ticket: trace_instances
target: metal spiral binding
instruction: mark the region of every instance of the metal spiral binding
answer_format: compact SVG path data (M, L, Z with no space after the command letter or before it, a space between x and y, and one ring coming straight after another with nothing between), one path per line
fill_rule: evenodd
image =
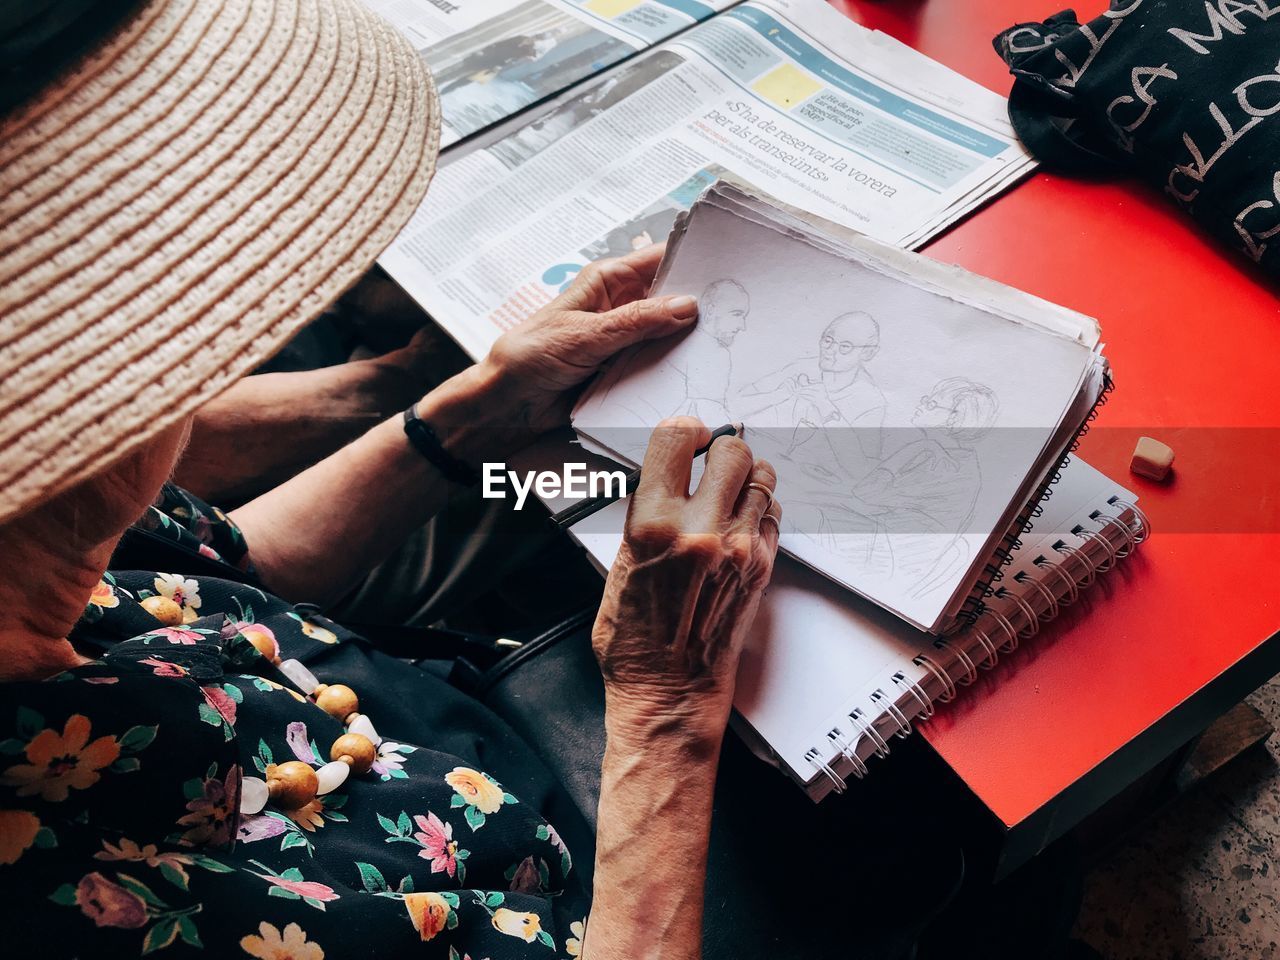
M1057 601L1060 607L1069 605L1077 600L1079 596L1079 590L1076 578L1067 573L1060 563L1050 560L1041 554L1033 562L1037 567L1051 569L1067 587L1067 595L1063 597L1058 597Z
M970 685L978 679L978 669L975 663L963 647L952 643L947 638L940 638L934 641L935 648L942 650L949 650L961 664L965 667L966 673L955 678L956 682L964 687Z
M860 708L855 708L848 716L853 723L860 729L861 733L860 737L854 741L855 745L864 737L870 740L874 746L876 756L883 758L889 754L890 748L888 743Z
M1084 550L1058 539L1051 548L1065 558L1059 562L1040 555L1030 562L1039 569L1051 571L1066 591L1061 598L1045 583L1022 570L1011 582L1028 586L1027 594L1015 593L1007 587L992 588L990 595L1013 603L1028 623L1020 630L1002 613L985 605L980 614L999 626L1008 640L998 647L987 631L973 624L968 632L933 640L936 650L949 651L955 664L951 668L929 653L916 656L912 662L926 671L942 688L936 697L930 695L924 684L897 671L890 682L919 706L918 716L927 719L934 714L935 703L948 703L956 697L959 686L971 684L979 677L979 670L994 667L999 655L1017 649L1019 639L1036 635L1042 623L1052 620L1066 606L1078 599L1080 591L1094 583L1099 573L1106 573L1150 535L1150 520L1134 505L1113 496L1107 504L1134 515L1134 523L1096 510L1090 517L1104 526L1093 532L1078 526L1070 532L1085 542L1100 542L1106 560L1091 560ZM859 731L850 741L837 727L826 734L859 780L870 772L856 752L864 737L873 744L877 757L889 754L889 744L877 728L877 722L888 717L896 726L893 736L904 737L912 732L912 722L893 697L882 688L873 691L869 699L882 711L874 720L857 707L848 716ZM822 751L814 747L805 754L805 759L831 781L836 793L844 793L848 783L823 759ZM1114 527L1125 540L1125 548L1117 548L1105 533ZM1086 568L1081 576L1074 575L1066 565L1070 560ZM1046 605L1044 611L1037 611L1031 598L1038 598ZM971 636L975 646L967 650L961 641ZM984 654L978 661L971 654L979 649ZM953 672L956 666L965 672Z
M920 716L926 719L930 718L934 713L934 703L925 690L918 681L910 680L901 672L896 672L891 679L893 683L904 688L917 702L921 708Z
M1145 513L1135 504L1123 500L1116 495L1108 499L1108 505L1119 507L1122 511L1127 510L1133 513L1139 524L1138 530L1133 531L1132 547L1136 547L1146 540L1150 531L1150 522ZM1116 522L1122 522L1113 517L1106 518Z
M1033 500L1016 519L993 553L992 559L983 568L983 574L962 606L956 620L971 626L987 608L986 601L994 595L994 585L1003 579L1003 568L1012 562L1012 556L1023 535L1033 529L1034 521L1043 511L1043 503L1052 497L1054 486L1060 481L1062 472L1067 466L1071 455L1077 450L1082 439L1090 430L1102 407L1107 403L1114 388L1114 383L1107 372L1098 400L1090 410L1075 438Z
M853 774L860 780L868 771L864 761L856 753L856 742L847 741L838 728L828 731L828 739L836 746L840 753L851 765Z
M1054 550L1074 559L1078 559L1085 569L1085 579L1076 579L1077 590L1084 589L1092 585L1096 578L1097 572L1095 565L1090 562L1087 555L1080 549L1067 544L1059 539L1053 546Z
M1006 654L1014 652L1019 644L1019 635L1008 618L996 611L989 608L984 611L984 616L991 617L1001 628L1009 639L999 647L1001 651Z
M977 662L979 669L990 670L997 665L999 657L999 650L989 636L975 624L968 630L986 655Z
M881 706L882 715L887 715L896 723L898 728L893 735L900 739L906 738L912 731L912 726L910 721L898 706L894 700L886 695L883 690L878 689L871 694L872 702Z
M1139 526L1135 528L1117 517L1095 511L1091 515L1091 519L1099 521L1105 521L1107 526L1113 526L1121 530L1125 538L1126 543L1124 548L1115 547L1114 554L1116 559L1122 559L1126 557L1143 542L1146 536L1145 532L1146 526L1149 522L1144 514L1134 505L1128 505L1128 509L1132 510L1139 521ZM1109 504L1116 504L1121 502L1118 497L1114 497L1109 500Z
M1115 567L1118 557L1114 547L1106 536L1100 531L1084 531L1082 527L1077 527L1071 532L1083 539L1098 543L1107 555L1106 565L1095 563L1093 565L1095 574L1105 574Z
M1044 598L1046 605L1046 610L1038 615L1041 622L1047 622L1055 618L1060 612L1058 599L1041 581L1030 578L1025 570L1019 573L1014 579L1015 583L1024 584L1035 589L1040 596Z
M1006 599L1014 603L1028 623L1019 633L1022 638L1028 639L1034 636L1039 632L1040 620L1034 608L1023 596L1016 594L1002 586L995 594L999 599Z
M837 794L843 794L847 788L847 784L821 757L820 751L815 748L806 752L805 759L819 769L819 771L830 779Z
M950 674L933 661L932 657L926 654L922 654L913 659L913 663L926 669L942 684L943 689L938 698L938 702L945 703L951 702L958 693L958 689Z

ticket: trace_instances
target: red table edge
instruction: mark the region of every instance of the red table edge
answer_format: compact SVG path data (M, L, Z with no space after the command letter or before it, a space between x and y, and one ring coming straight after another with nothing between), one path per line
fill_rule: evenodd
M1138 734L1019 823L1002 825L1007 834L998 865L1001 877L1029 860L1203 732L1214 721L1257 689L1257 676L1280 674L1280 629L1259 644L1150 727Z
M1280 669L1280 637L1273 617L1254 636L1258 638L1210 679L1198 685L1146 726L1138 728L1079 774L1025 812L1001 817L984 799L976 787L965 787L1004 833L1002 871L1007 872L1036 853L1156 767ZM828 0L834 8L869 27L882 30L1006 97L1012 82L1007 69L990 46L992 36L1015 23L1042 19L1059 8L1044 0L975 0L971 5L933 7L909 0L887 3L864 0ZM979 221L1023 190L1043 190L1036 174L1024 178L929 241L922 253L975 268L965 251L969 225ZM1178 221L1182 246L1209 253L1212 263L1257 283L1261 280L1257 272L1245 272L1244 261L1211 243L1189 223ZM1143 208L1150 206L1162 225L1178 220L1173 206L1161 207L1149 189L1126 182L1124 202ZM966 779L924 730L922 735L930 750L963 784ZM1052 291L1025 285L1015 274L997 277L1056 301ZM1105 0L1094 0L1081 11L1083 22L1102 12ZM1062 301L1091 313L1085 305Z

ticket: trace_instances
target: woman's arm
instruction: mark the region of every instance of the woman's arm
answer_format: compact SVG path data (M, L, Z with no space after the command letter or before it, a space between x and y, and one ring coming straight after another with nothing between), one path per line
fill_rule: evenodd
M453 456L475 465L487 460L503 460L538 434L566 422L577 388L617 351L642 340L670 335L687 326L696 317L696 303L689 297L644 299L662 253L660 246L586 268L564 294L497 342L487 358L442 384L417 403L418 413ZM387 557L407 535L444 507L449 496L460 492L409 444L398 416L381 423L324 460L234 511L231 515L244 534L255 570L272 591L292 601L324 604L337 598L363 573Z
M607 743L603 766L593 903L585 944L584 960L660 958L664 960L693 960L701 955L702 909L713 792L721 743L730 712L739 657L776 555L780 508L760 487L772 491L777 480L770 464L755 460L744 441L723 437L711 448L697 492L688 495L693 452L709 439L709 429L691 418L677 418L657 428L646 453L640 487L632 498L623 546L611 570L592 639L605 678Z
M176 470L174 481L203 499L214 503L239 502L276 486L360 436L371 427L421 396L425 382L425 342L418 338L410 345L381 357L303 371L259 374L245 377L195 413L190 439Z

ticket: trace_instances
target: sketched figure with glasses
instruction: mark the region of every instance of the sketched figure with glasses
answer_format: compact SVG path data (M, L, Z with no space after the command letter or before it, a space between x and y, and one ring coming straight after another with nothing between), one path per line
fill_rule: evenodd
M817 355L794 362L781 371L753 383L742 395L748 423L792 428L785 455L801 463L806 473L820 482L836 483L864 475L881 456L886 400L865 364L874 358L880 347L879 323L867 312L852 312L833 318L820 335ZM844 478L829 469L831 454L847 474Z
M864 530L863 521L871 520L878 526L880 543L872 550L881 556L890 555L892 574L914 584L913 595L921 596L950 581L951 574L968 562L968 546L964 536L972 519L983 484L978 445L995 424L999 413L999 399L989 387L960 376L942 380L918 402L910 422L923 434L892 453L854 485L840 509L847 512L844 524L834 517L828 504L823 513L832 526Z

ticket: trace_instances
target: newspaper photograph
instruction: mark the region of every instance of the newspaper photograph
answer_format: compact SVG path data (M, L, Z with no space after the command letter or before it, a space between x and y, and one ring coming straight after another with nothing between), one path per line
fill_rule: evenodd
M443 119L442 145L447 146L503 120L712 15L730 4L730 0L463 0L366 0L366 5L389 20L410 38L433 72L441 99Z
M888 243L915 247L1030 170L1032 162L1013 136L1004 99L886 36L860 27L818 0L753 0L722 12L615 70L489 145L444 165L414 219L379 262L472 356L482 356L495 338L554 297L590 261L664 238L676 216L709 184L723 177Z

